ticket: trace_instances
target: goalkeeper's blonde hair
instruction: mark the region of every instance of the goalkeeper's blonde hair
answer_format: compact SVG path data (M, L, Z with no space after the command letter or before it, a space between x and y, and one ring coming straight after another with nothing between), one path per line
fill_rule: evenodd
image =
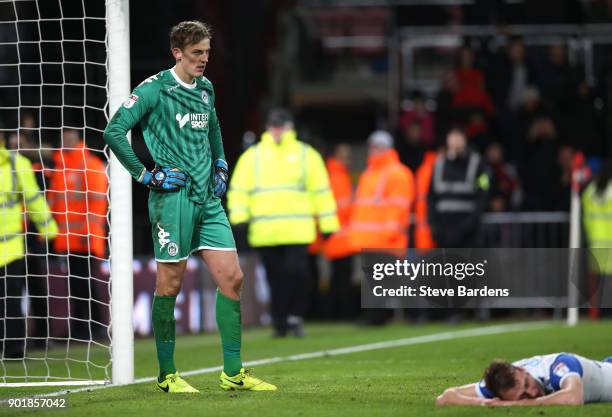
M187 46L197 43L206 38L212 39L212 31L209 25L203 22L197 21L183 21L172 27L170 31L170 45L172 49L175 48L183 49Z

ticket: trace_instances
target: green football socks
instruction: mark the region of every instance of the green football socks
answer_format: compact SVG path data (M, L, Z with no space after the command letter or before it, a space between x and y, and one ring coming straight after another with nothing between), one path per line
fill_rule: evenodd
M237 375L242 367L241 354L241 320L240 301L234 300L229 298L224 295L217 289L216 300L216 318L217 324L221 337L224 361L224 372L229 376Z
M154 295L152 310L152 320L158 359L160 370L159 381L162 382L166 375L177 372L174 364L175 332L175 326L174 309L176 300L176 296L164 296Z

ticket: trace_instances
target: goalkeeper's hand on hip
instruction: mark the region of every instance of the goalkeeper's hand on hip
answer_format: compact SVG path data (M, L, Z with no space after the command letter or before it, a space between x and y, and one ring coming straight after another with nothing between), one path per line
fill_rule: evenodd
M174 192L185 186L186 182L186 175L182 172L175 168L163 167L156 166L152 171L143 171L138 181L153 190L163 192Z
M214 177L214 184L213 182L214 190L214 195L217 197L222 197L226 193L227 189L227 185L229 178L229 172L228 165L226 161L222 159L217 159L214 163L214 170L215 168Z

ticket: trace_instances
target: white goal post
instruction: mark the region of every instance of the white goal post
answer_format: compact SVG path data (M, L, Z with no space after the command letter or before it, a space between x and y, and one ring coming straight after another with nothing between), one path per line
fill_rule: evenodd
M4 139L0 151L10 163L0 161L4 176L12 178L12 189L0 188L0 353L0 387L39 386L66 386L133 383L134 379L132 196L132 178L104 144L102 134L107 122L130 94L129 0L0 0L0 138ZM7 230L5 223L19 225L10 209L18 211L18 218L23 217L22 231ZM41 192L29 193L24 181L36 181ZM47 239L50 222L59 226L55 240ZM12 239L24 241L23 249L16 249L6 243ZM103 201L102 209L94 209L94 200ZM92 177L105 186L92 185ZM11 270L11 264L19 264L19 269ZM60 235L65 246L58 245ZM41 213L49 217L41 221Z
M127 384L134 381L134 341L132 316L133 304L133 282L132 259L133 255L132 228L132 179L128 172L121 165L115 156L111 154L110 167L111 221L111 318L112 384ZM129 0L106 0L109 115L113 114L130 93L130 61Z

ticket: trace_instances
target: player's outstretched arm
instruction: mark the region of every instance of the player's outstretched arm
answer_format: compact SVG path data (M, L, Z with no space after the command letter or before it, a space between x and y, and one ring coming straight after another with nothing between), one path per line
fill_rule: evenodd
M452 387L445 390L441 395L436 398L436 406L461 405L468 405L481 406L486 405L493 400L481 397L476 394L476 388L474 383L456 387Z
M580 405L584 404L584 392L582 380L579 375L571 375L566 377L561 384L561 390L548 395L533 399L526 399L514 401L506 401L495 399L490 401L487 405L494 406L526 406L549 405Z

